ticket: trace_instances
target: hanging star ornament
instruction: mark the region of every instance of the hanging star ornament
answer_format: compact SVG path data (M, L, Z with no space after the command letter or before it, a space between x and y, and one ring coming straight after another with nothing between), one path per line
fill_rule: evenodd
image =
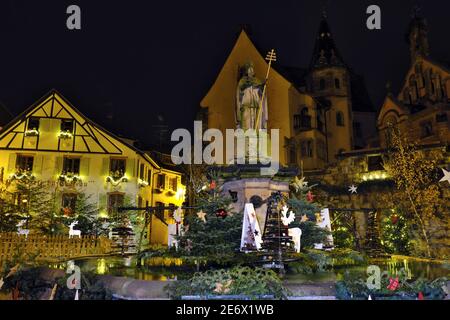
M206 221L206 213L201 210L200 212L197 212L197 217L205 223Z
M357 186L353 185L351 185L348 190L350 192L352 193L350 194L357 194Z
M310 219L306 216L308 215L302 215L301 220L301 222L306 222Z
M450 185L450 172L442 168L441 169L444 175L439 182L443 182L447 181Z

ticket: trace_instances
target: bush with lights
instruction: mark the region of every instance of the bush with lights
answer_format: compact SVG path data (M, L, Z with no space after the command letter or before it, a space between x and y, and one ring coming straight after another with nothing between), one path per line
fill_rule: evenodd
M409 230L408 222L403 214L397 210L393 209L384 212L382 221L381 222L381 243L387 253L396 254L409 254L411 249Z

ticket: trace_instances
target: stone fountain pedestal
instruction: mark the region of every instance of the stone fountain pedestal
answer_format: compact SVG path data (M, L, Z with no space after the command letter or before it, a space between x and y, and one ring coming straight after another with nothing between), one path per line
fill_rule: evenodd
M266 201L273 192L280 192L287 197L289 193L289 186L295 176L298 175L298 168L280 168L276 174L269 176L260 175L261 165L230 165L219 169L219 178L223 184L222 192L224 196L231 196L233 199L232 207L234 212L243 212L245 203L253 203L261 230L264 230L267 210L267 205Z

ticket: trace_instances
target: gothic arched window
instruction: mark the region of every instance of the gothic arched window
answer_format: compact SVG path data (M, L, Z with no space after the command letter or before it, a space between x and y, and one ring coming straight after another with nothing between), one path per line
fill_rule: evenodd
M336 114L336 125L338 126L342 126L346 125L344 123L344 114L340 111L339 110Z

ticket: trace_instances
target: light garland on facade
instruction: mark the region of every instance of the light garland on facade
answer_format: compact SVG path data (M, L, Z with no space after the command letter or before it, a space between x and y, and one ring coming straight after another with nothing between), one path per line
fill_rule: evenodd
M10 175L10 180L21 180L25 179L30 180L34 180L35 178L31 171L21 171L14 173Z
M361 175L363 181L380 180L385 180L388 178L388 174L386 172L382 171L375 171L377 172L372 172L366 173Z
M128 182L128 179L124 176L121 177L116 179L114 177L110 176L109 175L106 179L106 182L110 183L114 186L118 186L120 183L124 182Z
M73 134L69 132L65 131L61 131L60 133L59 131L58 137L61 139L71 139L73 136Z
M26 130L25 132L25 136L28 137L38 136L39 135L39 131L35 129L29 129L31 130Z
M146 181L139 179L138 183L139 187L145 187L149 186L149 183Z
M59 179L66 182L67 183L69 183L81 181L81 180L80 176L70 173L64 173L59 176Z

